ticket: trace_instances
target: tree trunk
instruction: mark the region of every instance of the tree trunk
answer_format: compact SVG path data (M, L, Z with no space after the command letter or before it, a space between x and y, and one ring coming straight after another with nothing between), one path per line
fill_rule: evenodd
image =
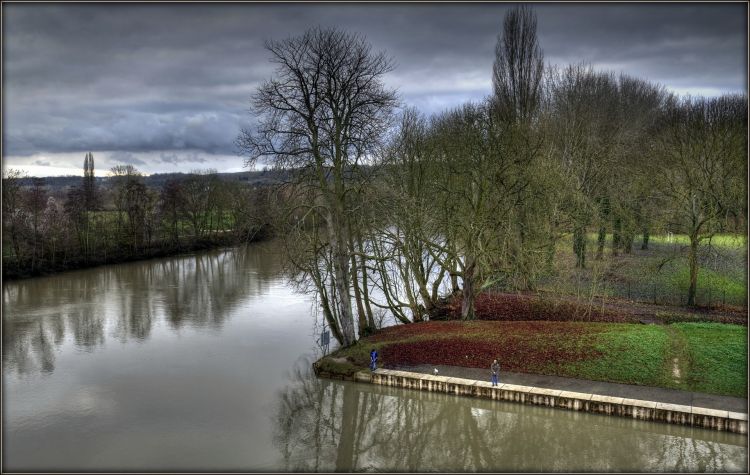
M530 281L528 269L528 265L525 252L526 246L526 223L527 219L524 205L519 208L518 231L518 246L516 260L517 276L516 280L519 287L524 290L528 290L530 286Z
M335 272L334 277L337 296L337 302L341 323L342 335L344 340L343 346L348 346L352 344L356 341L353 324L353 318L351 306L351 299L349 291L349 287L348 274L349 274L347 254L345 249L341 249L341 245L339 244L334 247L335 256L334 260Z
M642 234L643 235L642 242L641 250L647 250L648 248L649 234L648 228L644 228Z
M422 309L415 297L411 287L412 281L415 280L412 276L411 268L399 258L398 261L399 273L404 284L404 291L405 291L408 304L412 317L412 322L418 322L423 320L423 314Z
M360 268L362 269L361 273L362 277L362 289L363 297L368 325L374 330L376 326L373 313L370 302L369 295L368 281L367 270L364 257L361 257L361 263Z
M581 269L585 268L586 242L585 234L585 230L582 226L577 226L574 230L573 240L573 244L574 252L576 256L576 267Z
M599 228L597 244L597 248L596 259L599 260L603 259L605 245L606 239L606 226L602 224Z
M336 292L336 303L339 315L343 340L342 346L346 347L352 345L356 340L356 336L354 330L353 316L351 306L349 271L349 255L347 242L343 237L343 227L338 218L343 216L343 211L336 216L330 213L328 219L328 225L330 245L332 251L334 270L333 275L334 285Z
M620 218L615 218L613 227L612 248L612 256L618 256L622 238L622 224Z
M464 272L463 283L463 294L461 314L463 320L473 320L475 317L474 309L475 293L474 284L476 264L473 258L469 258L467 261L467 266Z
M622 245L624 253L629 254L631 253L635 237L634 233L630 232L628 232L622 242Z
M374 331L376 327L369 297L369 288L366 261L365 256L360 256L360 264L362 283L362 294L365 307L368 324ZM360 230L358 230L356 235L358 248L364 255L364 247Z
M547 272L552 273L555 269L554 263L556 251L556 240L553 232L550 232L546 252L546 266Z
M352 287L354 292L354 296L357 309L359 335L362 336L365 334L367 326L367 321L361 293L358 280L358 271L356 262L356 258L353 254L351 257L351 273Z
M690 278L687 303L688 306L695 306L695 299L697 287L698 266L697 263L697 254L699 242L697 235L692 234L690 237L690 244L688 260L689 266Z
M443 282L446 271L446 269L441 266L438 276L435 280L432 285L432 289L430 301L431 303L431 308L425 311L429 314L437 307L437 303L439 298L439 289L442 282Z
M350 266L351 282L354 293L355 301L357 309L358 321L358 328L360 337L366 333L367 326L367 321L361 291L359 286L357 261L354 252L350 256ZM349 245L351 249L354 249L354 242L353 235L351 231L351 226L349 226Z
M316 286L318 286L318 292L321 299L321 306L327 323L334 337L339 343L339 344L343 344L344 339L338 323L331 310L329 301L324 290L320 288L316 281Z
M427 287L427 283L423 275L414 273L415 277L415 282L418 288L419 294L424 304L424 309L425 313L429 314L433 311L435 306L429 291Z
M461 290L458 281L458 267L456 259L453 258L448 261L450 266L449 273L451 285L451 294L454 295L458 293Z

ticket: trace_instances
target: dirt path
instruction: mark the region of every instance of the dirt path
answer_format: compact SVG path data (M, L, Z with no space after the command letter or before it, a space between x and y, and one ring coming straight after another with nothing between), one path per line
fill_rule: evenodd
M684 379L685 375L689 374L689 369L690 361L689 354L687 350L687 342L681 331L672 325L669 325L665 327L669 340L670 349L668 354L675 356L665 362L667 374L671 374L673 382L679 386L685 386L687 382Z

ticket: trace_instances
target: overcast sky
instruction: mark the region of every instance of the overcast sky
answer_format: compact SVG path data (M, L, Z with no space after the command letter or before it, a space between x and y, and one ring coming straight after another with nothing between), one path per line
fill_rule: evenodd
M429 114L490 94L494 47L506 10L514 6L507 3L452 4L251 4L3 4L3 167L21 168L36 176L80 174L85 152L93 151L99 177L115 164L130 164L147 173L182 171L211 167L223 171L243 171L243 160L232 145L241 127L252 124L247 101L259 84L273 73L263 41L297 35L312 26L336 26L364 34L377 50L386 50L398 66L386 79L387 85L397 88L404 104L415 106ZM656 81L675 92L715 96L725 92L747 92L747 6L743 3L703 4L547 4L534 4L538 19L538 36L547 63L562 65L585 61L599 68L622 72Z

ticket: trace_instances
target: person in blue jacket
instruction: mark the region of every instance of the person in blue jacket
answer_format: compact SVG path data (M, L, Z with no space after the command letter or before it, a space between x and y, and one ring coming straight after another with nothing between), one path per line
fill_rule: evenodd
M373 348L370 353L371 362L370 364L370 368L373 372L376 368L378 355L377 350Z
M497 386L498 384L498 374L500 370L500 366L496 358L491 365L491 378L492 386Z

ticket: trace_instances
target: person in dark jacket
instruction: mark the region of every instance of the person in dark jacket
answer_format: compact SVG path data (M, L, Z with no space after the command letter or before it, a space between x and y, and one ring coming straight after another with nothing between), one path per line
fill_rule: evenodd
M493 387L498 385L498 375L500 370L500 366L496 358L491 365L491 379Z
M370 367L371 371L374 371L376 368L378 355L377 350L373 348L370 353L371 360Z

